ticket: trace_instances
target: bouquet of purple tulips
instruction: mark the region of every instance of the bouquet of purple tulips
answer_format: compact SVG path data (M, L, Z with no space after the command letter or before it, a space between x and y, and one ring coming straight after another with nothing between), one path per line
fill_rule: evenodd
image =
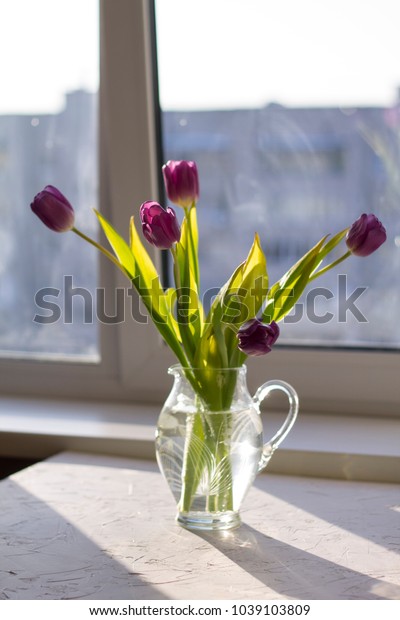
M95 211L112 251L107 249L74 227L74 208L58 189L49 185L35 197L31 205L33 211L52 231L63 232L71 230L93 245L118 267L136 288L157 328L183 367L187 369L191 382L199 387L196 380L196 370L240 367L248 356L257 356L269 353L279 336L279 322L289 313L309 283L337 265L352 254L365 257L375 251L386 239L386 230L374 214L362 214L354 224L331 237L326 235L276 282L269 287L266 260L257 234L247 257L235 270L230 278L220 290L206 316L200 300L200 276L198 254L197 202L199 195L199 181L196 163L188 161L170 161L162 167L168 199L184 210L183 224L179 226L174 210L170 207L164 208L155 201L144 202L139 209L143 235L148 243L160 249L169 250L173 258L175 287L164 290L155 266L136 229L134 215L131 219L129 244L124 240L101 214ZM337 259L323 266L323 262L346 236L346 251ZM212 401L212 395L207 392L202 395Z
M136 229L134 215L130 222L128 243L101 214L95 211L110 248L105 248L76 228L73 207L58 189L49 185L34 198L31 209L51 230L58 232L72 231L97 248L120 269L136 289L143 301L153 322L183 368L186 377L194 391L197 411L186 438L181 506L183 511L189 511L200 479L209 466L205 454L211 451L218 435L217 462L224 463L226 480L231 481L228 440L221 430L229 427L229 411L235 387L234 383L235 373L229 373L234 379L227 385L218 381L220 369L238 369L248 357L270 353L280 334L278 324L291 310L309 283L336 266L352 254L365 257L381 246L386 239L386 230L374 214L362 214L354 224L331 237L325 235L275 283L269 284L266 261L257 233L248 255L220 290L206 314L200 300L200 275L198 251L197 204L199 193L199 183L196 163L188 161L170 161L163 168L165 186L169 200L184 210L181 227L172 207L164 208L155 201L144 202L139 209L143 235L146 241L157 248L170 251L173 261L175 286L164 290L153 261ZM215 494L213 505L232 509L231 483ZM330 253L345 239L346 249L339 257L329 262ZM217 429L218 416L207 416L207 412L223 412L224 421Z

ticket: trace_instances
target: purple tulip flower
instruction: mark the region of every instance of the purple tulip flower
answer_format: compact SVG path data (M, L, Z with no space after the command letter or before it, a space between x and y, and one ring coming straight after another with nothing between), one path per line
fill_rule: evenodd
M73 228L75 219L74 210L70 203L58 189L49 185L36 195L30 206L32 210L42 221L47 227L56 232L67 232Z
M246 322L239 328L237 336L239 341L238 348L247 355L254 356L259 356L271 352L272 348L279 336L280 330L276 322L272 321L271 324L264 324L259 319L255 318Z
M147 201L141 205L140 212L143 233L148 242L160 249L170 249L172 245L180 240L180 228L174 210L171 208L164 209L161 205L153 201Z
M385 228L375 215L371 214L368 215L364 213L354 222L346 236L346 243L348 248L354 255L364 257L369 255L379 248L386 240L387 237Z
M190 207L193 203L197 201L199 196L199 184L197 167L195 162L189 161L169 161L162 167L165 185L169 200L174 203L184 208Z

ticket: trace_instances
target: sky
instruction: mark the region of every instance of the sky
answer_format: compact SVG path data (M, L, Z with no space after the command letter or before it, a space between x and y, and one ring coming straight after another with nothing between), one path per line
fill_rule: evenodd
M55 112L63 108L63 93L82 87L95 91L98 87L99 62L98 45L98 0L0 0L0 114L13 113L40 113Z
M230 107L248 107L261 106L272 101L288 105L390 105L396 97L400 81L400 0L157 0L158 30L161 100L165 108Z
M161 104L164 109L195 109L257 107L276 102L286 105L334 105L345 107L361 105L390 105L394 103L400 83L400 0L156 0ZM0 0L0 114L56 112L63 107L63 93L79 88L95 91L98 86L98 0Z

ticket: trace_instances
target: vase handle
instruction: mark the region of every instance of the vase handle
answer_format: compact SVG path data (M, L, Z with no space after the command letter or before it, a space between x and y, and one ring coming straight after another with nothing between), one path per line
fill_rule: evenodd
M276 449L289 433L297 417L299 405L298 395L291 385L283 381L277 380L272 380L263 384L257 391L253 399L257 407L259 408L263 400L268 396L270 392L277 390L284 392L287 396L289 401L289 411L284 422L278 431L268 442L264 444L259 466L258 472L262 471L267 465L272 455Z

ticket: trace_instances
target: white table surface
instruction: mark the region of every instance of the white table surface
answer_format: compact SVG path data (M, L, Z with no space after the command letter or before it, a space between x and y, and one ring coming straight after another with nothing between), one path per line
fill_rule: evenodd
M35 465L0 482L0 599L110 599L136 600L157 599L187 600L218 599L400 599L400 486L390 484L340 481L262 474L246 498L242 511L243 525L232 532L200 534L184 530L175 523L175 505L171 495L154 462L66 452Z

